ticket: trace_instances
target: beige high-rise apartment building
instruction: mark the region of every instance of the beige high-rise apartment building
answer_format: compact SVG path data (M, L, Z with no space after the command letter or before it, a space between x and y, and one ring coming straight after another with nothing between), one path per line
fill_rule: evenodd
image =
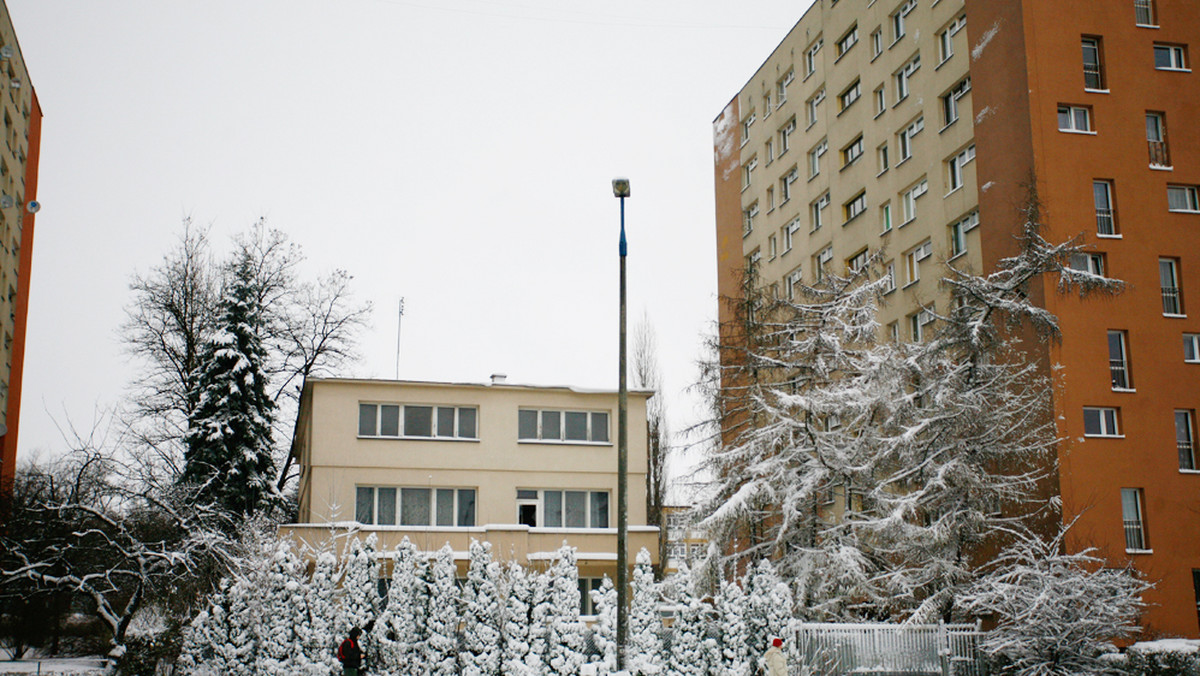
M3 121L3 141L0 145L0 502L8 494L15 471L27 310L31 270L41 125L42 115L6 5L0 1L0 117Z
M1067 521L1075 520L1070 548L1092 547L1113 566L1131 564L1155 583L1142 622L1149 631L1200 637L1200 465L1196 458L1197 412L1200 407L1200 316L1190 305L1200 292L1200 178L1200 87L1190 49L1200 35L1200 4L1192 0L816 0L714 121L718 285L722 296L737 296L744 269L753 264L760 284L786 297L798 279L810 284L826 271L845 270L879 251L893 284L880 317L886 339L921 340L937 327L927 308L945 311L944 263L985 274L1012 253L1031 179L1035 180L1050 241L1079 238L1090 250L1072 259L1072 266L1129 282L1126 292L1112 299L1082 301L1059 294L1051 278L1030 287L1030 299L1059 317L1062 343L1025 346L1040 368L1057 376L1052 403L1060 444L1048 468Z
M298 523L284 527L308 542L320 542L334 524L354 523L363 533L377 534L381 548L392 549L405 537L427 552L450 543L463 565L471 539L491 542L497 558L535 564L548 561L565 542L576 548L581 578L595 586L605 574L615 579L617 502L616 392L508 384L501 375L488 384L310 378L304 387L293 452L300 468ZM659 528L646 525L645 479L647 456L646 402L650 392L629 392L628 561L644 546L657 561Z

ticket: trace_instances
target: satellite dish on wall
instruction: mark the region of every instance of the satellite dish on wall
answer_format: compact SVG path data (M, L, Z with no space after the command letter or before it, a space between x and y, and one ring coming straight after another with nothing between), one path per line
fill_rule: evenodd
M34 200L29 202L26 207L28 212L31 214L36 214L40 210L41 206L38 201Z

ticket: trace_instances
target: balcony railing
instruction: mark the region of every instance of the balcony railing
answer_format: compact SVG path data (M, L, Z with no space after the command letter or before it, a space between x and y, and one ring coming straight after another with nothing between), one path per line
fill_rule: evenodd
M1163 314L1172 315L1179 315L1183 314L1181 304L1180 289L1177 287L1162 287L1161 291Z
M1148 141L1149 161L1150 166L1161 167L1171 167L1168 145L1165 141Z
M1149 26L1157 25L1154 22L1153 4L1152 0L1134 0L1136 19L1136 24L1140 25Z
M1115 215L1112 209L1108 209L1096 208L1097 233L1101 235L1116 235Z
M1179 460L1179 466L1181 470L1196 470L1193 443L1189 440L1178 440L1177 444Z
M1130 389L1130 381L1127 363L1123 360L1110 360L1110 369L1112 389Z
M1126 545L1126 550L1146 550L1142 520L1123 520Z

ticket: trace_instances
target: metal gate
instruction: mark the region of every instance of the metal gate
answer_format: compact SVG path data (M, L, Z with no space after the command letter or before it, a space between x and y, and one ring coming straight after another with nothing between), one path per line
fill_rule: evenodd
M977 624L948 624L926 625L805 623L794 626L795 664L789 668L793 676L840 676L846 674L950 676L986 676L986 668L978 647L982 632Z

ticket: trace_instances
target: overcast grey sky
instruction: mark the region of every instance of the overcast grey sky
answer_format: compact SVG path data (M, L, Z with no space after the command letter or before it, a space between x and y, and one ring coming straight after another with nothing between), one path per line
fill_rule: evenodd
M629 176L633 191L628 203L630 329L645 312L655 324L674 426L681 427L697 415L683 391L694 379L701 337L716 313L711 122L809 5L809 0L738 3L713 0L590 3L568 0L6 0L45 115L26 358L19 454L63 447L56 424L90 428L95 413L117 405L134 370L118 339L131 273L153 266L176 239L183 216L208 225L219 248L261 215L303 247L311 274L338 267L353 273L359 295L375 304L373 327L362 343L363 360L346 376L394 376L397 300L406 297L400 376L415 379L485 381L492 372L506 372L512 382L616 388L618 203L611 193L610 178Z

